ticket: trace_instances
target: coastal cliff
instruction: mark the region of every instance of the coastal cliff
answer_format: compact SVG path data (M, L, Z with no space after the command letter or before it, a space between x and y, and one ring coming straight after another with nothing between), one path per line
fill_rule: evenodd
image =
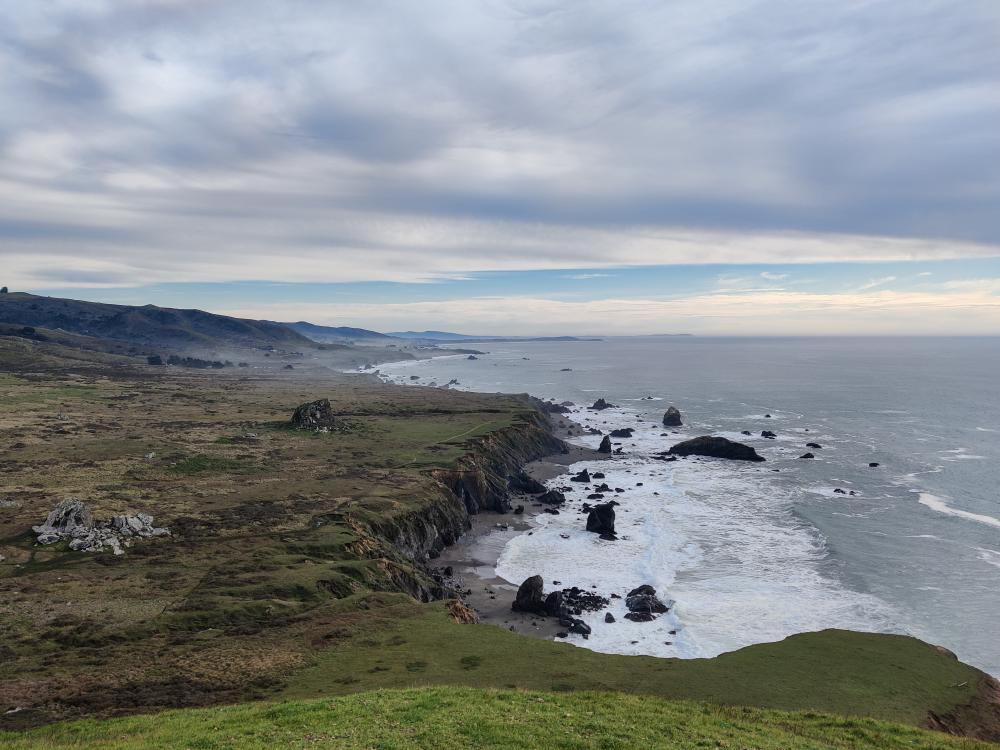
M482 511L505 513L511 510L508 480L527 463L566 450L565 444L553 434L547 416L533 409L529 409L518 415L510 425L469 440L466 453L449 468L432 468L425 473L433 481L433 490L396 513L368 520L366 524L372 538L384 540L390 550L378 544L370 545L370 553L394 557L398 555L418 567L437 556L446 547L455 543L470 526L470 517ZM416 575L422 581L417 585L409 581L403 589L425 602L447 593L424 576Z

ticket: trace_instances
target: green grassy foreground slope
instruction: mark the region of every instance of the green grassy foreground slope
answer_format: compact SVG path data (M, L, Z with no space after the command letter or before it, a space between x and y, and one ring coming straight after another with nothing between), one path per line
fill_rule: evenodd
M796 635L777 643L755 645L711 659L670 659L602 654L565 643L526 638L496 627L460 625L451 621L443 605L402 604L365 611L360 617L339 619L335 627L339 642L315 654L313 663L291 676L281 696L295 699L342 693L431 685L516 688L558 691L620 691L667 698L869 717L925 726L930 712L942 716L972 701L983 673L914 638L833 630Z
M108 750L214 748L268 749L273 748L382 748L386 750L484 748L598 748L602 750L647 748L754 748L758 750L816 750L820 748L891 750L983 749L996 747L881 721L839 718L815 713L795 713L662 700L615 693L560 693L442 688L355 694L335 699L249 704L220 708L179 711L104 721L88 720L51 726L21 734L0 734L0 744L11 750L50 750L88 747Z

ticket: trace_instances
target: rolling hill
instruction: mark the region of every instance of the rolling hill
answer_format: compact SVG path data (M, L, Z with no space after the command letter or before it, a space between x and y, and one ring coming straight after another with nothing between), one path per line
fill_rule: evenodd
M59 330L92 337L182 349L197 347L296 348L315 348L315 342L283 324L230 317L200 310L164 308L152 305L134 306L100 303L34 295L26 293L0 294L0 323Z

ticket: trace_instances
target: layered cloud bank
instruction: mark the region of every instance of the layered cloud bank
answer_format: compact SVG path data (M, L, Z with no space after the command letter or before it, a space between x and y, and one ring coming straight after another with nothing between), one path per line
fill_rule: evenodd
M779 3L772 0L561 2L557 0L429 0L425 2L334 2L242 0L61 0L9 5L0 38L0 225L0 282L15 288L101 288L181 282L423 282L502 270L607 268L655 265L954 259L1000 257L1000 44L1000 5L977 1ZM617 308L643 321L644 299Z
M557 335L569 332L602 335L633 335L677 332L722 335L825 335L850 333L860 335L939 334L994 335L1000 332L1000 279L934 292L881 291L874 293L819 294L782 291L708 294L669 300L639 299L604 299L584 301L565 301L526 297L478 298L395 304L279 304L263 309L270 317L285 320L308 320L316 322L361 321L380 330L439 330L460 323L464 331L485 335ZM230 314L257 316L263 311L258 307L229 310Z

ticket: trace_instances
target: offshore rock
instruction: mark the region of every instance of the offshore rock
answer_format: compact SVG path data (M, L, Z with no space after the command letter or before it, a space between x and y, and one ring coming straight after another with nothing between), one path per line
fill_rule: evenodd
M609 436L605 435L602 440L599 447L597 449L599 453L610 454L612 451L612 446L611 441Z
M615 537L615 515L614 506L618 504L613 501L608 503L599 504L593 507L588 514L586 527L587 531L599 534L603 537L607 536L613 538Z
M702 436L676 444L667 451L671 455L689 456L694 455L727 459L760 462L766 461L752 447L720 437Z
M663 426L673 427L682 426L683 422L682 421L681 414L675 406L670 406L665 413L663 417Z

